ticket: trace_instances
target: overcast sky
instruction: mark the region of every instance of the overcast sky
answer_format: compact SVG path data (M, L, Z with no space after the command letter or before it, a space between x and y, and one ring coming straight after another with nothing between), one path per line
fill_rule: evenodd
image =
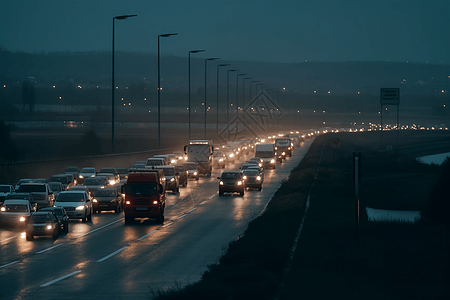
M245 60L271 62L335 61L401 61L439 63L450 64L450 0L288 0L205 0L53 0L2 0L0 12L0 45L11 51L39 52L60 51L111 51L112 31L112 17L125 14L138 14L134 18L116 21L116 51L128 51L148 53L157 53L157 34L177 32L178 36L161 39L161 54L166 55L187 56L187 51L195 49L205 49L206 53L196 54L197 57L219 57L225 60Z

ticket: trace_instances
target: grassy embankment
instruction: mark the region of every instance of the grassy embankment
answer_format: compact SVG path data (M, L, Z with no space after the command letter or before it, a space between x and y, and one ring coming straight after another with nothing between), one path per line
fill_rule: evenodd
M409 159L402 159L393 153L377 153L375 144L378 136L369 134L345 134L322 136L316 140L303 160L277 192L264 213L250 223L245 233L236 241L230 243L229 248L218 264L209 266L202 280L183 289L166 292L152 292L159 299L272 299L276 296L281 299L447 299L450 294L449 280L450 276L450 232L448 223L439 223L429 216L429 196L438 176L439 170L438 166L425 166ZM364 210L366 206L387 209L422 210L423 216L420 222L415 224L385 223L368 222ZM352 151L362 151L361 214L358 235L356 239L356 204L353 194ZM309 207L290 271L284 277L284 270L289 260L289 254L303 215L308 192L313 183ZM343 146L334 151L330 146L331 138L340 137ZM323 147L323 154L317 177L314 181L315 169Z

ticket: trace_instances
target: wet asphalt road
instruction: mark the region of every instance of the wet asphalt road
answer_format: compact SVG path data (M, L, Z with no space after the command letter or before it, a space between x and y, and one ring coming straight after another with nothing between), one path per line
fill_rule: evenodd
M281 182L301 160L308 149L312 141L307 141L295 150L292 157L288 158L274 170L266 170L262 192L254 190L246 191L244 197L233 195L218 196L218 177L223 169L214 169L211 178L201 177L199 181L189 181L188 186L180 188L180 193L167 193L166 219L163 225L158 225L152 220L137 220L135 224L125 225L123 221L123 213L103 212L92 217L92 221L86 223L76 220L70 220L68 235L61 234L57 240L47 237L40 237L32 241L26 241L22 229L2 227L0 233L0 299L151 299L151 290L165 289L198 281L208 265L217 262L226 249L228 244L244 231L248 223L260 214L279 186ZM245 156L234 164L227 166L227 169L235 169L252 156Z

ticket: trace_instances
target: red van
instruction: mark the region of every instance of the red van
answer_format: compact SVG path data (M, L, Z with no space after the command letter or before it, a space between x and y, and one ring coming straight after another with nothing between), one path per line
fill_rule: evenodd
M125 196L124 209L126 224L130 223L136 218L155 218L158 223L164 223L164 213L166 197L165 190L166 181L163 170L157 169L142 170L131 171L128 176L126 184L123 185L122 192Z

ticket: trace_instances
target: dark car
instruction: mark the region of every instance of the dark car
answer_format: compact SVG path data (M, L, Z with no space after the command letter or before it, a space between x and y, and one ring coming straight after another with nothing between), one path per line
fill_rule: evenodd
M244 192L245 188L243 176L241 172L239 171L223 171L220 177L216 178L219 179L219 196L223 196L224 192L231 193L238 193L242 196L244 196Z
M69 218L64 208L62 207L48 207L40 210L40 212L49 211L54 213L59 222L60 228L64 233L68 233L69 231Z
M214 150L213 159L214 163L220 168L225 168L227 156L221 151L220 150L216 150L215 152Z
M185 187L187 186L188 180L188 176L186 167L183 165L175 165L175 169L179 174L179 184L184 186Z
M67 177L68 174L58 174L50 177L48 181L51 182L61 182L63 186L64 190L66 190L75 184L69 180L71 179ZM69 175L71 175L70 173Z
M90 177L85 179L84 185L89 189L90 195L92 195L99 189L101 189L107 187L108 183L105 177Z
M105 167L101 169L97 174L102 173L112 173L114 176L116 183L119 183L120 181L120 176L116 168L110 167Z
M66 168L64 173L69 174L73 174L75 177L76 179L78 176L80 171L78 167L74 166L70 166Z
M27 221L26 228L26 240L33 240L35 236L40 236L51 235L54 240L58 237L60 230L60 224L57 218L53 212L47 211L42 212L38 211L40 212L35 212L31 214Z
M118 172L120 177L120 181L121 183L125 183L128 177L128 168L116 168L117 172Z
M103 188L105 189L100 189L96 191L93 197L92 204L94 213L105 210L113 210L117 213L123 210L123 200L122 196L119 191L115 188Z
M186 167L188 178L189 179L191 178L197 180L198 182L199 178L199 174L197 166L198 165L194 162L188 162L183 165Z
M259 171L255 169L248 168L242 171L243 175L244 184L246 188L253 188L257 189L261 191L262 187L262 176L261 176Z

